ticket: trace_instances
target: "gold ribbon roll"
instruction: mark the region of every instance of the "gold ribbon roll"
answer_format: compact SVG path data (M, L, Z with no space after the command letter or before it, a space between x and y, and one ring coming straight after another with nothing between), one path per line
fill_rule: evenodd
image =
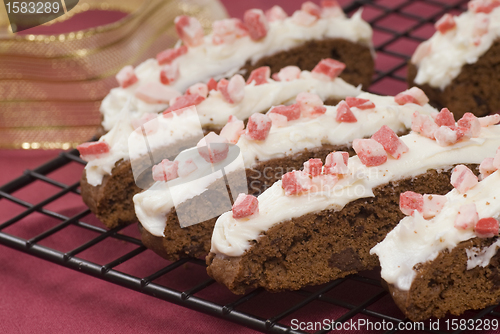
M0 148L69 148L88 140L94 135L101 120L99 105L111 88L118 86L114 75L127 64L136 65L165 49L174 45L178 38L175 31L174 17L184 14L198 18L205 30L209 31L212 21L227 17L224 7L216 0L185 0L181 1L167 0L80 0L77 6L66 14L46 24L49 25L71 19L74 15L92 15L92 10L113 10L129 13L125 17L113 23L84 30L54 35L20 35L10 33L5 7L0 5Z

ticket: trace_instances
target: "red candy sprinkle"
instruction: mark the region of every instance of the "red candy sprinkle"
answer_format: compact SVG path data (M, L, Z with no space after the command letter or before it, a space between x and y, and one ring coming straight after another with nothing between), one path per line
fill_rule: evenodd
M316 65L312 71L313 75L319 79L325 80L330 81L328 80L333 80L338 77L341 72L345 69L346 65L343 63L333 59L328 58L322 60Z
M282 186L284 190L286 195L294 195L299 194L303 192L307 192L312 186L311 178L308 174L302 171L293 171L287 173L282 176Z
M158 62L159 65L163 65L171 63L173 60L182 55L187 53L188 50L187 46L183 45L179 47L174 49L168 49L157 54L156 58Z
M169 161L168 159L164 159L159 164L152 166L152 176L155 181L169 181L174 179L178 177L178 167L179 161Z
M284 66L278 73L274 73L272 77L273 77L274 80L279 81L291 81L300 78L301 69L296 66Z
M429 219L437 215L442 209L447 201L447 200L446 196L440 195L429 195L427 194L423 196L424 203L423 201L423 216L425 219Z
M494 218L488 217L490 218L483 218L477 221L475 228L475 232L479 238L490 238L498 235L499 233L499 225L498 221Z
M341 101L337 106L336 121L339 122L345 122L350 123L357 122L357 120L355 116L350 109L348 105L345 101Z
M413 87L409 89L400 93L395 96L395 102L399 104L400 105L404 105L408 103L412 103L417 104L422 106L429 102L429 99L421 89L416 87Z
M300 118L301 112L300 107L298 103L294 103L296 104L288 105L290 106L281 105L273 107L270 111L270 113L276 113L287 117L287 120L290 121L295 120Z
M231 143L236 144L240 137L244 132L244 123L233 115L229 115L228 123L222 128L219 135L225 138Z
M361 110L371 109L375 108L375 104L373 102L369 101L363 104L361 104L355 107Z
M204 36L203 29L200 23L196 18L184 15L180 15L174 19L176 31L179 37L186 45L190 47L194 47L203 44L203 38Z
M299 11L295 11L292 17L292 22L293 22L298 25L303 26L307 26L305 27L311 26L316 22L318 18L317 17L306 12L302 10L297 10Z
M416 111L412 115L412 122L411 129L416 132L430 139L435 139L435 133L439 128L432 118L427 115L423 115Z
M345 100L349 107L356 107L365 103L370 101L367 99L358 98L354 97L346 97L346 99Z
M247 137L253 140L265 140L271 128L272 122L270 118L266 115L259 113L255 113L249 117L247 125L246 134Z
M258 199L254 196L240 193L237 198L232 207L232 212L233 218L237 219L244 218L259 212L259 206Z
M188 88L186 92L186 95L198 95L204 98L206 98L208 94L208 88L207 84L201 83L196 83Z
M246 84L250 84L254 81L256 86L259 85L268 83L268 79L270 78L270 71L271 73L270 67L266 66L264 66L253 70L250 75L247 81L246 80Z
M434 136L437 143L441 146L445 146L452 145L459 141L463 136L464 138L464 130L461 128L453 126L452 127L448 126L441 126L435 131L434 132Z
M160 82L165 85L168 85L172 83L179 78L179 69L177 63L173 63L171 64L163 65L160 72Z
M230 44L234 42L238 38L248 35L248 31L244 24L239 19L235 18L227 19L220 20L213 22L213 33L212 42L216 45L224 44L225 43Z
M435 24L435 28L442 34L446 33L446 32L455 28L456 27L456 23L453 16L450 14L446 14L438 20Z
M297 104L299 105L302 116L307 117L313 118L321 115L326 112L326 107L323 106L323 102L320 97L316 94L307 92L300 92L296 97Z
M381 165L387 161L387 155L382 145L373 139L355 139L353 142L353 147L358 156L360 160L364 165L368 167Z
M176 98L175 103L168 108L163 112L164 115L176 110L177 110L191 106L197 105L204 101L206 99L205 98L197 94L193 94L189 95L184 95L180 97Z
M375 140L383 146L386 152L390 154L393 158L398 159L403 155L401 154L408 152L409 149L405 143L395 134L393 130L386 125L384 125L374 134L370 137Z
M287 66L283 68L277 73L274 73L272 76L273 79L277 81L291 81L299 78L301 73L301 69L296 66Z
M481 178L483 179L495 172L497 169L498 168L494 167L494 158L485 158L481 163L479 167L480 175L481 173Z
M412 96L408 94L400 93L399 94L395 96L395 102L399 104L400 105L404 105L408 103L411 103L418 104L418 102L415 97Z
M320 175L322 171L322 163L321 159L309 159L308 161L304 163L304 172L309 174L314 177Z
M493 114L495 115L490 115L478 118L479 122L482 127L486 127L492 125L498 124L500 121L500 114Z
M248 30L251 39L256 41L266 36L269 29L269 25L266 17L263 11L259 9L249 9L244 14L244 22Z
M277 113L273 113L269 112L267 114L271 120L274 127L283 127L287 125L288 121L287 117L283 115Z
M136 75L135 74L133 66L129 65L123 68L117 73L116 78L119 84L122 88L126 88L132 85L138 81L138 79Z
M245 81L241 75L237 74L238 75L234 75L228 82L225 78L220 80L217 86L217 90L220 91L226 101L231 104L235 103L239 103L244 97L244 93Z
M469 113L465 113L461 119L457 121L457 125L462 128L465 129L465 135L469 137L478 137L480 133L481 129L481 125L477 117L471 113L467 112Z
M400 204L399 202L400 210L406 215L413 215L414 209L421 213L423 212L424 199L422 195L411 191L407 191L400 194Z

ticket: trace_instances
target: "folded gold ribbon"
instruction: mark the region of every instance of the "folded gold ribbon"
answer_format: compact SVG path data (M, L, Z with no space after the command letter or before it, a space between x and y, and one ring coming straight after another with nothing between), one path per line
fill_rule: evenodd
M80 0L79 4L67 14L49 23L65 20L81 12L94 9L105 10L119 10L130 14L115 23L80 31L56 35L14 35L7 32L8 22L4 7L0 5L0 57L0 148L69 148L88 140L94 135L101 120L99 109L100 102L117 83L114 76L123 66L130 64L136 65L173 45L178 39L175 32L174 17L183 14L197 17L206 30L210 29L211 21L227 17L224 7L216 0L186 0L182 1L168 0Z

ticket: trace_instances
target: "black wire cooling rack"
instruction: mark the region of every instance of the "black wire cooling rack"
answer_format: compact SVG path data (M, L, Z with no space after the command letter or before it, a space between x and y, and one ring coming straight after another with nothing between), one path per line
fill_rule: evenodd
M341 324L364 319L380 325L385 323L385 327L373 329L388 333L402 331L399 326L409 326L410 321L404 318L380 284L379 274L375 271L354 275L319 286L306 288L295 292L271 293L258 289L243 296L232 295L204 273L204 261L197 259L185 259L171 263L148 275L134 275L121 267L137 257L147 254L151 261L158 261L157 256L145 248L139 239L124 232L131 227L123 227L107 230L96 224L85 222L85 218L93 216L88 209L71 215L47 208L51 203L63 199L70 194L80 196L79 183L65 184L53 177L61 169L74 168L77 179L85 162L80 159L76 150L61 153L56 159L28 172L0 188L0 201L8 201L24 208L22 212L0 224L0 244L4 245L52 262L151 296L261 331L280 333L298 333L305 332L294 328L293 318L304 322L327 318ZM377 65L375 77L370 90L375 93L393 95L405 89L406 64L415 47L434 32L433 23L445 13L459 13L465 9L467 1L439 0L408 1L402 0L382 0L378 1L354 1L344 8L348 14L364 6L364 13L374 30L374 42L377 54ZM25 238L5 231L34 213L50 217L54 224L36 236ZM117 239L127 246L125 253L106 261L91 261L81 255L110 239ZM57 246L57 235L69 227L89 231L98 236L66 250ZM35 204L28 203L16 194L38 181L58 188L56 193ZM189 287L180 289L169 285L169 281L162 278L175 272L182 274L187 266L199 268L201 280ZM493 306L480 311L469 311L460 318L448 317L453 320L500 319L500 313ZM420 330L437 334L451 331L433 329L430 322L424 322ZM273 314L262 313L259 305L275 305ZM49 238L56 239L49 247L43 243ZM218 291L226 294L226 298L216 298ZM328 330L312 331L322 334ZM358 291L357 298L350 291Z

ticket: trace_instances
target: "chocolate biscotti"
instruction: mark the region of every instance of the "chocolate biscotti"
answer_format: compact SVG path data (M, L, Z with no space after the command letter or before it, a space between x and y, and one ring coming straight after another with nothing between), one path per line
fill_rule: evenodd
M354 86L362 85L365 90L370 84L374 67L372 37L372 29L361 17L361 11L348 18L336 2L326 2L322 8L308 1L290 17L278 5L264 12L258 8L246 11L243 21L233 18L214 22L212 32L205 37L200 23L195 18L184 16L176 18L175 24L180 40L176 47L159 53L155 59L149 59L135 68L127 66L116 76L121 86L113 89L103 101L100 109L103 116L102 124L105 131L109 131L119 118L119 113L127 103L131 105L132 116L139 117L145 113L156 113L167 109L171 99L185 93L191 86L200 82L210 84L223 78L229 78L238 73L246 80L250 77L252 71L260 67L267 66L273 74L288 66L296 66L303 70L311 71L321 59L333 58L346 64L346 68L341 77Z
M315 171L308 169L289 173L258 197L258 211L246 217L235 217L234 210L223 214L217 221L213 231L211 251L207 258L208 274L237 294L243 293L250 288L262 287L271 291L298 289L307 285L324 283L359 271L369 269L379 265L376 256L369 254L370 249L395 227L403 215L399 209L399 193L411 190L426 193L444 194L451 190L449 178L453 165L468 164L473 170L486 157L494 154L500 138L500 126L487 125L499 120L486 119L481 122L469 114L472 121L438 127L436 123L443 124L443 119L451 116L448 111L442 111L435 118L414 114L412 128L414 132L399 138L384 127L370 139L355 140L353 146L358 155L343 162L337 159L338 170L332 169L331 161L327 161L321 170L321 162L317 162ZM458 139L453 132L462 127L465 135Z
M293 103L297 94L302 92L315 93L322 102L334 103L348 96L354 96L360 94L360 89L349 84L337 76L346 67L342 63L329 59L324 59L311 71L301 71L296 67L289 66L276 73L272 79L268 68L262 67L253 71L247 84L240 75L235 75L228 81L221 81L209 90L206 84L195 85L184 95L179 97L161 114L145 114L139 118L135 118L130 111L128 104L120 114L120 119L107 134L99 139L99 145L109 145L107 153L93 157L85 169L81 184L83 200L104 224L110 228L122 224L132 223L136 221L132 200L134 194L148 186L136 186L130 156L134 156L132 162L138 160L140 165L149 155L147 146L137 144L144 143L144 138L148 139L151 144L165 148L171 145L182 149L192 147L203 137L202 132L216 131L218 133L231 116L245 120L255 112L265 112L273 105ZM146 137L130 141L132 132L144 126L148 127ZM165 158L173 159L180 151L171 150L169 156L153 155L158 158L150 162L150 167ZM185 114L179 110L196 104L195 115L191 113ZM159 135L162 131L175 131L175 133Z
M413 321L420 321L432 317L442 318L448 313L459 315L470 309L478 309L497 304L500 297L500 290L498 273L500 240L498 239L500 208L500 174L497 170L500 165L500 149L494 158L487 158L481 163L480 168L482 181L478 182L477 177L466 167L462 165L456 167L451 176L454 189L444 196L424 195L413 193L404 195L412 198L410 207L405 208L407 216L370 252L378 256L382 269L382 277L388 284L390 294L404 314Z
M412 58L408 70L408 86L419 86L428 96L431 104L437 107L448 107L455 115L456 119L460 118L464 113L472 111L476 116L483 116L500 110L500 97L497 93L500 88L500 1L490 1L474 0L469 2L469 10L458 16L445 15L436 24L437 32L428 40L419 45Z
M236 144L241 151L249 194L258 195L277 181L287 172L302 168L304 162L312 158L325 159L329 153L336 150L345 151L352 155L354 151L351 146L353 140L357 138L369 137L383 125L400 134L406 133L410 127L412 114L417 111L425 115L437 114L436 110L425 103L425 96L419 96L421 105L413 103L398 104L393 97L364 93L355 98L348 98L335 107L323 106L318 98L310 94L299 94L296 105L273 107L266 115L253 115L248 122L246 133L242 135L236 134L243 130L243 123L231 122L221 131L221 136L227 136L228 141ZM158 182L151 188L134 197L136 212L143 229L143 242L159 254L169 253L171 258L190 256L198 257L206 255L210 248L210 239L215 221L218 215L230 209L231 204L207 221L199 220L200 224L182 228L183 224L178 219L178 210L188 207L199 208L209 207L211 203L206 203L207 198L213 199L216 194L228 197L226 188L220 178L213 185L208 184L197 192L190 191L188 199L174 201L171 196L174 191L166 192L167 185L163 182ZM239 195L229 188L234 199ZM157 242L152 243L154 236L158 238ZM211 188L218 187L219 191Z

